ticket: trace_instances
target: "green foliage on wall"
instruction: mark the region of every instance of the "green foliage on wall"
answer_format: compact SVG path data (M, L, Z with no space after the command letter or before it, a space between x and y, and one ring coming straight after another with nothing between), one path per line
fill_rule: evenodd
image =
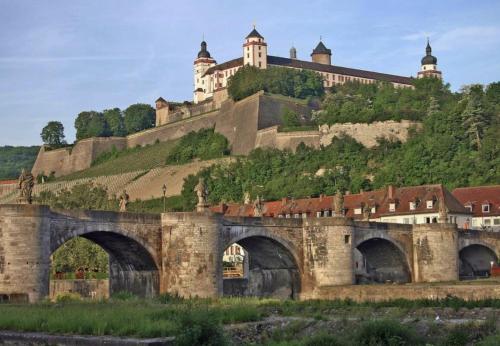
M261 90L275 94L279 94L299 98L306 98L310 96L320 96L324 94L323 82L320 74L307 70L300 70L277 67L270 67L266 69L261 69L251 66L245 66L240 69L229 79L228 86L228 94L235 101L240 100L253 94Z
M182 137L180 140L167 156L166 161L167 164L183 164L191 161L196 158L203 160L207 160L221 157L229 154L229 147L228 140L223 136L221 134L215 133L213 129L203 129L196 132L193 131Z
M433 79L416 81L416 91L404 91L400 96L411 92L413 96L408 99L408 114L417 114L423 125L422 131L411 131L409 139L405 144L380 139L378 146L372 149L367 149L350 137L336 139L329 145L316 150L300 145L295 153L273 149L257 149L248 156L232 163L215 165L200 172L208 186L210 202L214 204L223 201L242 201L244 192L249 191L254 199L259 194L269 201L287 196L297 197L317 196L322 193L333 194L338 189L354 192L379 188L389 184L405 186L441 183L450 188L494 184L500 183L500 142L497 137L500 132L500 83L493 83L485 88L481 86L471 86L453 94L440 81ZM345 89L377 91L377 86L348 84ZM398 103L379 102L381 109L389 109ZM193 195L191 184L183 192L184 196ZM383 93L389 90L396 95L400 90L388 88ZM190 177L187 182L196 181L196 177Z
M22 146L17 147L9 146L2 146L0 149L0 180L9 179L16 179L19 177L20 173L23 168L27 169L29 171L31 170L36 159L40 147L36 146L32 146L28 147Z

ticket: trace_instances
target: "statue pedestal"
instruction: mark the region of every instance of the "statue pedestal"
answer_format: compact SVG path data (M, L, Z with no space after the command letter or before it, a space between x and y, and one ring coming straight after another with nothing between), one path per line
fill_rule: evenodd
M209 205L207 204L197 204L196 209L196 211L201 213L206 211L207 209L208 211Z

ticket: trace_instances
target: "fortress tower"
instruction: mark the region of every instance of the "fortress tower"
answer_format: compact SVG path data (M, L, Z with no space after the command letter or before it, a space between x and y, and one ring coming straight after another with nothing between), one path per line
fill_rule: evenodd
M194 63L194 102L197 103L203 101L207 92L211 92L209 83L207 83L203 77L206 71L211 67L216 65L216 62L211 56L207 49L207 44L204 40L201 43L201 48Z
M437 70L437 58L430 53L432 53L432 49L430 45L429 40L427 40L426 55L422 58L421 63L421 71L418 72L417 76L418 78L431 77L442 79L442 75L441 71Z
M331 65L331 57L332 55L331 50L326 47L321 40L313 51L311 55L312 58L312 62L329 65Z
M257 31L254 25L254 28L246 38L243 47L243 64L246 65L255 66L259 68L266 69L267 67L267 44L264 39Z

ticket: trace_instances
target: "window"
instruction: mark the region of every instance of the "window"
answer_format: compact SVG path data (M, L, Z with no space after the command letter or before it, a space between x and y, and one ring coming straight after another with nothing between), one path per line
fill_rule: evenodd
M259 68L262 67L262 64L259 60L258 66L259 64Z
M482 212L485 213L489 213L490 211L490 205L488 204L483 204L482 207Z
M329 210L325 210L324 212L324 216L326 217L330 216L330 211Z
M292 216L290 214L286 214L285 217L285 218L289 218Z
M319 210L316 214L316 215L318 218L322 216L321 214L323 213L320 211Z
M259 52L261 50L261 46L258 46Z
M357 215L361 215L362 210L360 209L362 208L355 208L354 210L354 214Z
M435 217L432 218L432 223L437 223L437 218Z
M305 213L302 213L302 218L306 218L307 217L307 213L303 212Z
M489 219L484 219L484 225L488 225L487 226L491 225L491 220Z
M261 52L260 53L259 51L258 56L261 57Z
M396 204L394 203L390 203L389 206L389 210L390 212L394 212L396 208Z
M433 200L428 200L426 205L427 207L427 209L432 209L433 207Z
M279 213L278 218L283 218L284 217L281 213L280 215Z
M474 211L473 210L473 206L470 204L466 205L465 204L465 208L470 212Z
M500 219L498 218L493 220L494 225L500 225Z
M376 207L374 206L372 207L371 208L371 213L375 213L376 211Z
M299 213L295 213L294 216L294 218L300 218L300 214Z
M350 242L350 235L344 235L344 240L345 244L349 244Z
M247 58L249 58L249 53L247 53Z
M410 202L409 205L410 210L415 210L416 208L416 203L414 202Z

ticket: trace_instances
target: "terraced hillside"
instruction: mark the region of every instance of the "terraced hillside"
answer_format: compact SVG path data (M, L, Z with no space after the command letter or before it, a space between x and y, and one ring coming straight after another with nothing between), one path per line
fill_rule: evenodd
M167 185L166 197L180 195L184 180L189 174L195 174L200 170L217 162L225 161L229 161L230 157L221 159L194 162L182 165L177 165L158 167L147 170L136 170L129 172L119 174L85 177L68 180L61 180L35 185L34 192L35 197L43 191L51 191L55 193L65 188L70 189L76 185L91 182L102 186L106 188L110 196L120 195L121 191L126 190L132 200L145 200L162 197L163 194L162 189L163 184ZM0 204L15 203L17 196L17 190L0 198Z
M164 166L166 157L178 141L173 141L161 142L150 145L119 151L105 153L96 159L92 166L88 169L57 178L58 181L66 181L85 178L116 175L121 173L145 171Z

